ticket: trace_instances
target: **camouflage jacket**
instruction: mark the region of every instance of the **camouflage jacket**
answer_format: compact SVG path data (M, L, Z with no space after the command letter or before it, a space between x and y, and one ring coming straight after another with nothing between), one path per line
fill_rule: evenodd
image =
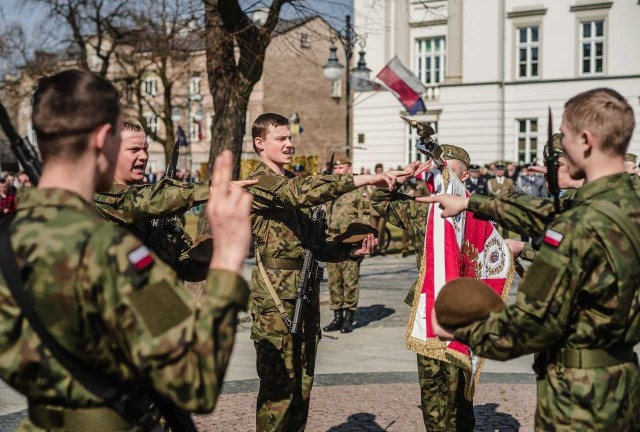
M247 178L260 180L258 184L247 189L254 197L252 206L253 212L252 218L253 232L257 250L265 262L270 259L292 260L302 263L304 249L312 246L310 235L312 207L335 199L341 195L356 189L352 175L318 175L300 178L287 171L284 176L278 174L261 162ZM267 274L281 299L295 299L300 270L286 270L273 268L265 264ZM328 241L325 235L316 249L318 261L341 261L348 258L350 250L348 246L338 246ZM252 271L252 295L268 299L269 294L257 266Z
M519 193L510 193L501 197L492 197L480 196L476 194L472 195L469 201L469 208L476 217L491 220L508 229L524 236L536 238L543 234L549 216L554 208L553 200L541 198ZM578 189L566 189L561 196L561 209L568 208ZM537 252L530 243L526 243L521 254L521 258L530 261L534 260Z
M547 219L554 209L553 199L541 198L513 192L500 197L489 197L476 194L471 195L468 207L476 217L494 221L504 228L525 236L536 237L543 233ZM575 195L575 189L565 191L561 198L561 210L569 207L572 199Z
M191 260L187 253L193 242L190 236L184 229L184 212L195 205L207 202L209 194L208 181L196 183L186 183L171 179L164 179L152 185L127 186L114 183L109 192L94 194L94 204L101 216L110 221L127 229L141 240L166 263L176 271L183 280L192 281L200 281L206 277L208 265ZM168 218L163 228L155 228L150 225L153 218Z
M408 232L408 236L415 250L417 267L420 268L423 259L424 251L424 242L429 206L429 204L425 204L417 203L412 196L396 192L391 192L382 188L378 188L371 194L371 199L372 207L388 222ZM416 280L411 287L405 299L406 304L411 305L413 301L416 285L418 281Z
M210 271L204 293L197 303L172 270L148 251L136 237L100 218L91 205L74 193L60 189L31 189L19 203L17 215L11 226L11 242L25 285L35 300L34 308L43 323L62 346L86 362L111 376L134 394L147 382L179 406L190 411L210 411L214 407L233 346L238 311L246 307L249 292L246 283L236 274L223 271ZM104 402L81 386L49 353L20 312L4 281L0 276L0 377L33 402L57 406L80 407L106 406Z
M371 216L370 206L371 208L370 200L367 195L366 191L362 188L349 192L326 204L327 214L327 220L329 235L334 236L345 231L349 224L356 222L363 223L369 225Z
M640 341L640 262L628 237L610 219L594 210L594 201L606 201L619 207L637 228L640 224L640 182L633 180L624 172L595 180L579 189L569 207L554 220L549 227L559 245L546 239L518 292L516 302L499 313L494 313L485 321L479 321L454 332L456 339L470 345L474 352L482 357L504 360L535 352L553 352L563 347L578 349L609 349L625 346L632 347ZM538 384L538 407L536 417L536 428L542 430L639 430L629 426L630 420L640 408L640 381L636 364L626 364L597 369L565 368L547 363L544 382Z

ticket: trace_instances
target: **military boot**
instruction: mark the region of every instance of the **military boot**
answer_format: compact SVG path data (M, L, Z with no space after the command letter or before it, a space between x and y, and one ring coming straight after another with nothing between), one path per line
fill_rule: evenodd
M349 333L353 331L353 326L354 312L355 311L347 309L346 312L344 322L342 325L341 329L341 333Z
M344 320L343 311L343 309L338 309L334 310L334 318L332 322L328 325L324 327L323 326L323 331L329 332L336 331L342 328Z

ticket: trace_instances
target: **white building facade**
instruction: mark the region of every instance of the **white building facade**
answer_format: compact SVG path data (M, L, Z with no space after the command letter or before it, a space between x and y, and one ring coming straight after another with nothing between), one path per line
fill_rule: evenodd
M580 92L598 87L610 87L625 96L635 111L636 124L640 124L640 6L636 0L618 0L603 2L592 0L354 0L356 30L367 35L367 64L376 74L395 55L421 79L427 89L424 98L428 110L412 118L433 123L440 143L461 146L469 152L472 162L482 164L499 159L528 163L542 158L542 149L547 137L548 107L552 108L554 132L559 130L564 102ZM390 92L362 92L355 95L353 116L354 168L373 168L377 162L388 167L404 165L417 157L413 144L416 138L399 116L407 113ZM640 154L640 125L634 132L630 152Z

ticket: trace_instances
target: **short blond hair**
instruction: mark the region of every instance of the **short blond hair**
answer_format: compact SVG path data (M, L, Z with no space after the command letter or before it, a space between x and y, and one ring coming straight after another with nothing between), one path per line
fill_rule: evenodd
M569 129L576 133L588 129L597 135L602 151L621 156L625 156L635 126L635 122L633 110L624 97L614 90L607 88L599 88L577 94L565 104L564 119Z

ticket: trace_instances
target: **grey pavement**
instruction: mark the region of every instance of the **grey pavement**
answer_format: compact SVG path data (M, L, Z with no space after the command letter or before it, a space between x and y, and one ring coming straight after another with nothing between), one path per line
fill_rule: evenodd
M350 334L326 333L319 346L308 431L399 431L422 430L415 354L407 350L404 339L404 328L408 320L409 308L404 302L405 295L418 274L414 257L378 256L364 260L361 270L361 291L354 332ZM535 401L535 380L531 368L533 356L525 356L506 362L486 361L474 401L477 421L476 430L532 430ZM243 313L221 398L215 411L212 415L196 417L200 430L241 431L253 430L253 420L258 382L255 366L255 352L250 336L250 317ZM22 397L0 382L0 432L13 431L25 412L25 403ZM321 309L323 326L332 319L326 280L321 287ZM516 277L507 303L514 302L519 281ZM253 263L249 260L243 272L249 278Z

